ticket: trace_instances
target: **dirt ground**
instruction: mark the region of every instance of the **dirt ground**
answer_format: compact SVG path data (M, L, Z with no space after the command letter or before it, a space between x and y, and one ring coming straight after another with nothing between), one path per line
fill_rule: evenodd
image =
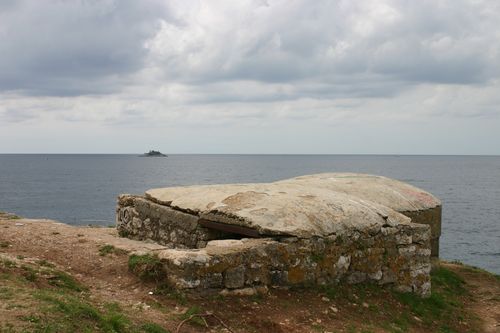
M500 332L500 282L497 276L461 264L441 263L441 266L455 273L464 280L466 292L456 299L457 318L441 319L431 317L427 319L419 316L419 307L411 308L412 302L404 303L387 288L373 288L342 286L326 288L293 290L273 289L265 296L235 297L224 297L217 295L185 295L170 291L164 292L154 284L143 283L128 270L128 254L137 251L154 251L160 249L158 245L119 238L114 228L89 227L74 227L52 221L19 219L0 214L0 258L31 263L49 263L57 269L68 273L83 285L89 288L89 299L96 305L112 302L118 303L133 321L146 321L156 323L168 332L292 332L427 332L431 331L450 332ZM8 323L13 331L22 324L19 310L10 309L0 295L0 323ZM206 316L194 316L193 320L182 321L194 313ZM102 248L109 245L113 250L103 254ZM34 311L27 302L24 307ZM0 293L2 285L0 278Z

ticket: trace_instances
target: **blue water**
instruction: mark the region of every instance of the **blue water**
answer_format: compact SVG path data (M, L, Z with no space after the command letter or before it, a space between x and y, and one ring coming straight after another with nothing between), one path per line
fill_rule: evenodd
M443 219L440 257L447 259L454 259L500 273L500 156L415 156L349 155L171 155L167 158L141 158L134 155L0 155L0 210L14 212L23 216L35 218L49 218L76 225L96 224L107 225L113 224L116 196L120 193L141 193L150 188L177 185L245 182L266 182L306 174L325 172L361 172L382 175L405 181L431 192L443 201Z

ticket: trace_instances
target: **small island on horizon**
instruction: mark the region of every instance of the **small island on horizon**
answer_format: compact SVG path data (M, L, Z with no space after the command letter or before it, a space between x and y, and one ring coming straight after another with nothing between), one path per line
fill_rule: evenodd
M160 152L161 151L150 150L150 151L141 155L138 156L142 157L167 157L169 156Z

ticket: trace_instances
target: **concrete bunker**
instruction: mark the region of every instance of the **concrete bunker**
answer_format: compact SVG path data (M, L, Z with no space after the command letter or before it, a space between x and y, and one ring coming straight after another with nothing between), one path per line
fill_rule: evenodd
M430 257L438 255L441 214L441 202L430 194L410 185L384 177L349 173L329 173L305 176L269 183L212 185L163 188L149 190L142 196L124 194L119 196L117 210L117 227L121 236L142 240L152 240L167 247L157 253L165 269L165 281L173 287L181 289L213 289L236 293L251 293L260 288L275 286L308 285L334 283L340 281L355 283L370 281L380 284L392 284L397 290L414 292L426 297L430 292Z

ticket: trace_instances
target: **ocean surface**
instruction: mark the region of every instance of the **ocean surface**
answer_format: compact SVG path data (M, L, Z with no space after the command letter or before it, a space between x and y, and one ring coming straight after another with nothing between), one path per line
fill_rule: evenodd
M53 219L75 225L85 225L89 224L108 225L114 224L116 197L119 193L129 193L140 194L149 188L179 185L272 181L300 175L324 172L360 172L382 175L405 181L432 193L443 201L443 215L440 257L447 259L454 259L500 273L500 156L416 156L372 155L171 155L166 158L146 158L133 155L20 155L0 154L0 210L16 213L24 217Z

